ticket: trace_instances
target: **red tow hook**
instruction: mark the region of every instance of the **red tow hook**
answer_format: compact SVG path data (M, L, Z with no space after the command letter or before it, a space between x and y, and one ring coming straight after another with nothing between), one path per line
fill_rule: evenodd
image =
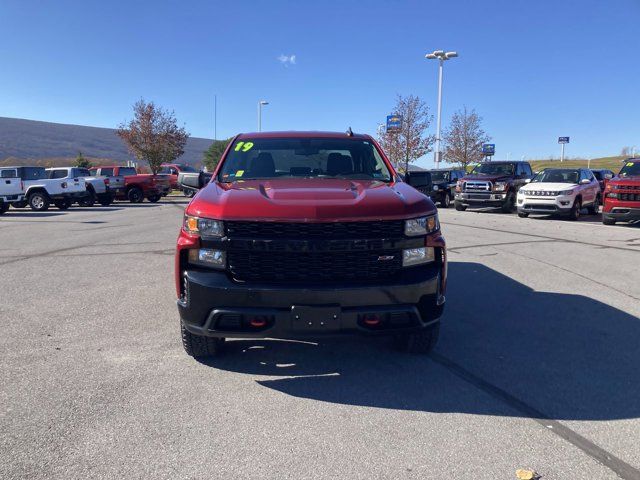
M267 324L267 320L266 318L261 316L256 316L258 317L252 317L249 322L252 327L257 328L261 328L266 326Z
M365 314L363 317L363 323L368 326L374 327L379 325L381 321L379 315L375 314Z

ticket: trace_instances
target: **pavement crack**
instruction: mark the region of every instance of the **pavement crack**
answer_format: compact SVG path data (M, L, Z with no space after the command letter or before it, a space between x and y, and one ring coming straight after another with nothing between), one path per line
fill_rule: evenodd
M599 281L589 276L584 275L567 268L559 266L559 265L542 260L519 253L508 251L503 252L510 254L531 260L545 265L550 267L555 268L578 277L596 284L604 288L606 288L633 299L640 301L640 297L637 297L627 292L623 291L605 283Z
M598 462L615 473L624 480L640 480L640 470L634 467L581 435L560 422L551 418L547 415L504 390L474 374L462 366L450 359L437 353L431 353L431 360L445 368L453 374L494 398L499 400L541 425L547 430L573 445Z

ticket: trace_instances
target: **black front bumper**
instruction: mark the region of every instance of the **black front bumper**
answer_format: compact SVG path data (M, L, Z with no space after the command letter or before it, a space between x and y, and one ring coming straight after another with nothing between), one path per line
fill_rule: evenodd
M497 208L502 207L506 199L506 193L501 192L497 193L493 192L489 193L470 193L465 192L461 193L456 193L455 198L455 202L471 208Z
M618 221L622 221L627 222L640 220L640 208L615 207L609 212L602 212L603 218Z
M565 207L565 208L557 206L556 204L529 204L525 203L517 206L517 212L520 213L546 214L549 215L569 215L572 211L572 206Z
M434 264L429 266L408 268L395 282L382 284L335 284L318 286L250 284L232 281L225 272L190 269L184 272L184 296L177 302L181 319L187 330L194 334L215 337L229 337L262 338L266 337L289 338L311 337L360 333L371 334L390 334L420 330L438 322L444 308L444 296L440 294L440 265ZM378 324L371 325L372 318L378 318ZM256 318L258 325L251 325Z

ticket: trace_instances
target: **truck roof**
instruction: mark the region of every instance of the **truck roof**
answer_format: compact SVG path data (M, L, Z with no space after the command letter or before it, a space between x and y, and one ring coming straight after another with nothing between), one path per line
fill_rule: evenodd
M350 138L364 140L368 140L372 138L366 134L358 134L354 133L350 135L344 132L312 131L274 131L272 132L256 132L240 133L237 137L241 139L250 138L303 138L307 137L326 138Z

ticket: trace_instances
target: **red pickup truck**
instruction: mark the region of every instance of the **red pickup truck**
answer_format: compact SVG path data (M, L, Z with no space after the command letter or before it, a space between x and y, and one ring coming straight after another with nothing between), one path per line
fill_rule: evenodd
M640 220L640 158L633 158L627 160L617 176L605 182L604 201L603 205L602 218L603 223L607 225L613 225L618 221L635 221Z
M226 337L268 337L291 338L349 334L392 335L406 352L429 353L436 343L444 307L447 269L445 241L441 233L436 208L430 199L402 181L375 140L369 136L350 133L298 132L240 134L228 146L210 182L201 189L186 209L175 256L175 281L184 350L193 357L216 355Z
M133 167L115 166L101 166L90 168L92 175L103 175L109 177L124 177L124 187L116 189L116 200L128 200L133 203L141 203L145 198L154 203L159 201L162 196L166 196L171 190L170 180L168 175L141 174Z

